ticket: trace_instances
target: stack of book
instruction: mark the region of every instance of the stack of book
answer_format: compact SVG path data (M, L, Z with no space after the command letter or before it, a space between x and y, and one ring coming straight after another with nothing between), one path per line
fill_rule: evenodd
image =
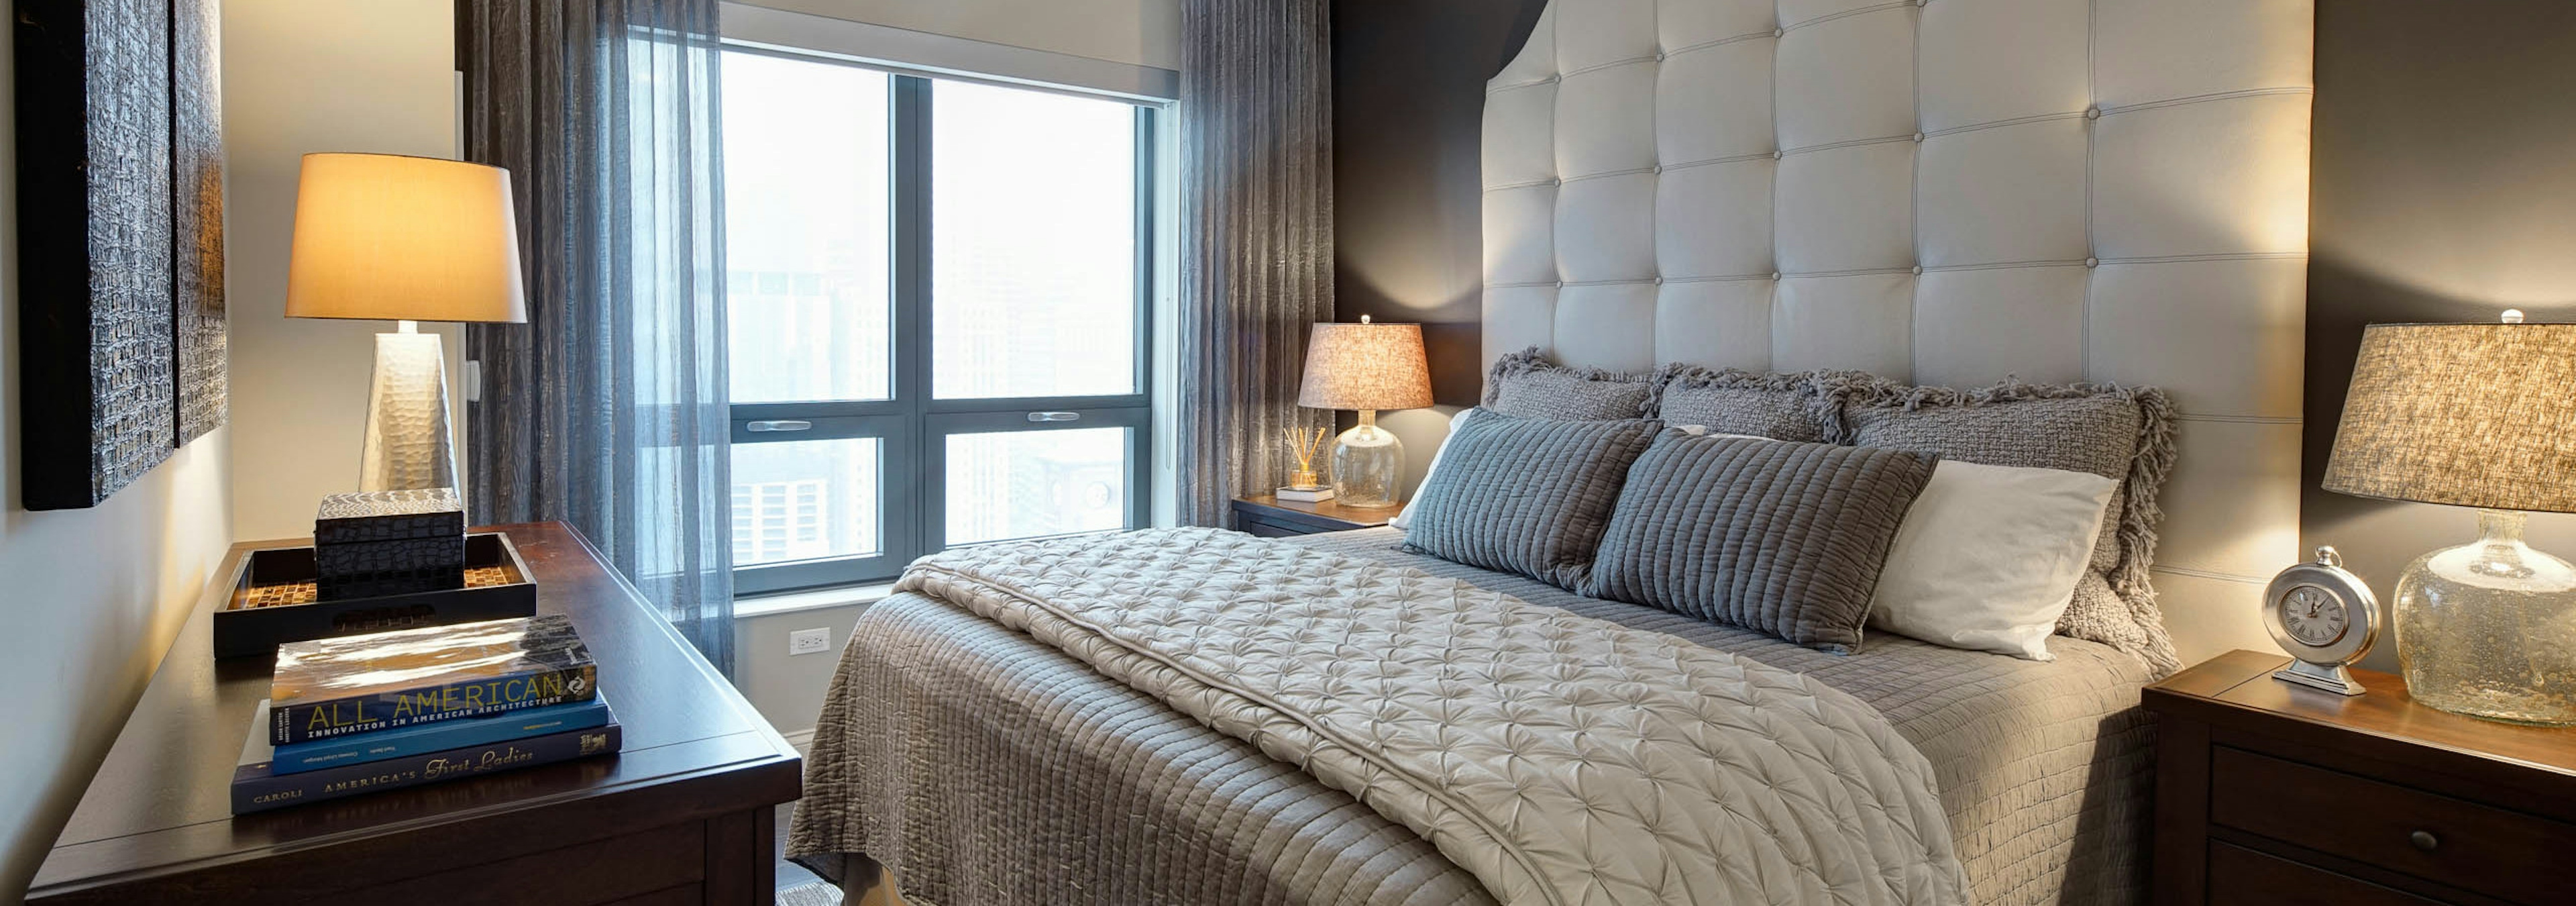
M232 787L233 812L237 814L616 752L622 744L622 731L597 688L597 667L566 616L547 615L289 643L278 646L270 699L262 703L243 750Z

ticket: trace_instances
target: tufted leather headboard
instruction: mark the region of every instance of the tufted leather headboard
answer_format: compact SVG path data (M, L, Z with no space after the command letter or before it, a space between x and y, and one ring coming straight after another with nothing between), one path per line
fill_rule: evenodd
M1489 84L1483 123L1484 358L1537 344L1565 363L1633 371L1676 361L1759 370L1858 368L1924 385L1979 386L2009 376L2040 382L2094 381L2165 387L2183 414L2178 467L2162 497L2166 513L2153 581L2184 662L2267 643L2255 606L2267 576L2297 559L2313 3L2287 0L1553 0L1518 56Z

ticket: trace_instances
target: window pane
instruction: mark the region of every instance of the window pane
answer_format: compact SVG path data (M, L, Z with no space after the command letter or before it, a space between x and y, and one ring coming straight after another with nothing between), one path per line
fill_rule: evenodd
M722 113L731 400L736 403L889 399L890 393L888 146L888 75L846 66L731 51L723 60Z
M1128 474L1128 428L1098 428L947 435L946 444L946 543L950 545L1124 528Z
M932 106L933 390L938 398L1044 397L1135 393L1135 110L1127 104L967 83L936 81Z
M880 554L880 438L836 439L738 444L731 446L732 480L732 540L736 566Z

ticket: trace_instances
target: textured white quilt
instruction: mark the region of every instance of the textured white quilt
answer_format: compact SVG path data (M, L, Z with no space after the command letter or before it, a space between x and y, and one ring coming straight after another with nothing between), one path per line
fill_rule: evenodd
M1209 529L1172 529L955 550L918 561L897 585L1030 634L1217 730L1256 745L1422 835L1505 903L1964 903L1966 883L1927 761L1867 703L1789 672L1675 638L1543 607L1418 570Z

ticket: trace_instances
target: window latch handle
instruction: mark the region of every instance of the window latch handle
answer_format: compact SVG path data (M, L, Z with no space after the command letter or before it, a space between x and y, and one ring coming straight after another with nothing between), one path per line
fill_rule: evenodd
M748 431L757 433L805 431L812 428L812 422L804 420L765 420L748 422L744 427Z
M1081 417L1079 412L1059 411L1041 411L1027 413L1026 419L1031 422L1067 422L1078 421Z

